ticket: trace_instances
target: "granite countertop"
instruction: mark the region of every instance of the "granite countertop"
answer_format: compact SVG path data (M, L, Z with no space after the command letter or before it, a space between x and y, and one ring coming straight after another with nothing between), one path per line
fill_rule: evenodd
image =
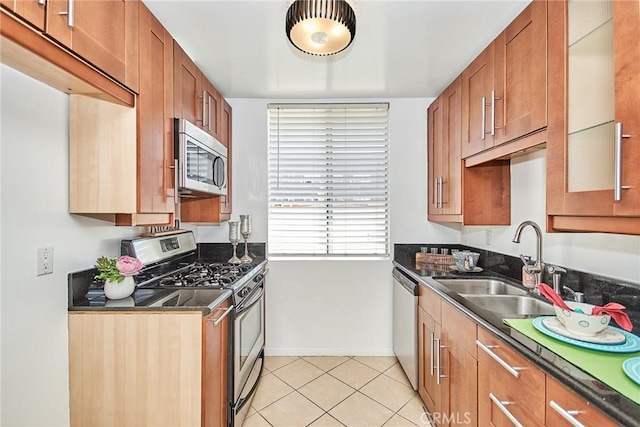
M414 256L415 252L412 248L410 251L398 251L393 264L415 280L422 286L428 287L437 293L445 300L458 308L477 323L505 341L548 374L552 375L614 420L624 425L635 425L640 418L640 406L541 345L517 331L504 324L501 317L486 311L481 311L467 303L465 299L437 282L441 278L495 277L513 283L513 279L486 268L480 273L471 274L467 273L457 274L440 270L424 270L422 265L416 265Z

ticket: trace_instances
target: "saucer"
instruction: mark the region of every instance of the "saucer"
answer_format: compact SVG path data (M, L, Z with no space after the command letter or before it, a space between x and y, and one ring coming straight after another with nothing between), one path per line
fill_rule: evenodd
M634 357L625 360L622 365L623 370L626 375L633 381L640 386L640 357Z
M563 336L574 339L591 343L604 344L620 344L626 342L626 337L622 333L615 329L607 327L593 336L587 336L576 334L570 331L559 321L556 316L542 318L542 324L551 331Z
M564 336L554 332L549 329L541 322L549 316L542 316L533 319L533 327L543 334L555 339L571 345L587 349L610 353L624 354L625 353L634 353L640 351L640 337L621 329L610 326L609 327L618 331L626 337L626 341L624 343L616 344L608 344L592 343Z
M481 272L484 270L482 268L478 267L477 266L472 269L474 270L470 270L458 269L459 268L455 265L451 265L449 268L454 271L456 271L462 273L476 273Z

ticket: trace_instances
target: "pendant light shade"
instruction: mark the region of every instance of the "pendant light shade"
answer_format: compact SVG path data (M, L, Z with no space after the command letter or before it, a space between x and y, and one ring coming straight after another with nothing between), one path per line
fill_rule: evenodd
M289 8L286 17L286 33L291 43L300 50L309 54L323 56L335 54L347 48L354 39L356 30L356 19L354 11L346 0L295 0Z

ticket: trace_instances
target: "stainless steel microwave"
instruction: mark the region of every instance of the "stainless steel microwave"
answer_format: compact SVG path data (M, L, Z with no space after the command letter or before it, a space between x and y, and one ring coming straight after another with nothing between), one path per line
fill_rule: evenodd
M179 193L181 197L205 197L215 195L227 195L227 148L215 138L187 120L176 118L174 123L175 145L175 152L177 156L177 177Z

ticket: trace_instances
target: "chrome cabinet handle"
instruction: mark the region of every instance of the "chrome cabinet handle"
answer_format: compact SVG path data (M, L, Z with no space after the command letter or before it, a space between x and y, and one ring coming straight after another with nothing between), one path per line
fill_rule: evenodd
M207 95L206 91L203 91L202 96L202 127L204 128L208 126L206 122L205 121L205 111L207 99L206 95Z
M476 339L476 345L480 348L516 378L519 378L519 371L523 369L519 367L512 367L490 349L496 346L488 346L484 344L480 341Z
M66 15L67 17L67 26L71 28L75 27L74 26L74 0L69 0L67 1L68 5L68 10L59 12L58 14L62 16Z
M443 201L443 194L442 196L443 190L443 177L439 177L439 207L442 208L443 206L442 199Z
M175 158L174 161L174 165L169 167L173 169L174 169L174 204L178 204L179 202L178 184L179 178L179 173L178 166L179 162L177 158Z
M437 339L434 340L436 344L436 384L439 385L441 384L440 379L441 379L440 372L440 361L441 363L440 354L440 339L435 338Z
M491 104L491 128L490 135L493 136L495 135L495 128L496 130L495 121L495 108L496 100L500 100L502 98L496 97L495 90L491 90L491 99L492 97Z
M214 320L214 319L209 320L212 321L214 326L217 326L224 318L228 316L235 307L234 305L231 305L221 316Z
M482 121L481 128L481 140L485 140L486 131L486 127L485 123L486 119L486 105L487 107L486 101L486 97L482 97L481 102L482 100L482 106L481 117Z
M433 356L434 348L434 334L432 331L430 334L430 375L433 376L434 374L434 360Z
M489 393L490 398L509 420L517 427L523 427L523 426L512 413L505 407L513 403L512 402L504 401L500 401L493 393Z
M631 188L628 186L622 186L622 139L631 137L632 136L623 134L622 122L619 122L615 124L614 158L614 201L620 201L622 197L622 190Z
M586 427L577 420L574 416L579 414L581 412L577 410L566 410L559 405L559 404L552 400L550 400L549 405L566 420L575 427Z
M212 97L209 93L208 95L207 101L208 103L208 121L207 126L209 131L211 131L212 118L211 115L211 103Z

